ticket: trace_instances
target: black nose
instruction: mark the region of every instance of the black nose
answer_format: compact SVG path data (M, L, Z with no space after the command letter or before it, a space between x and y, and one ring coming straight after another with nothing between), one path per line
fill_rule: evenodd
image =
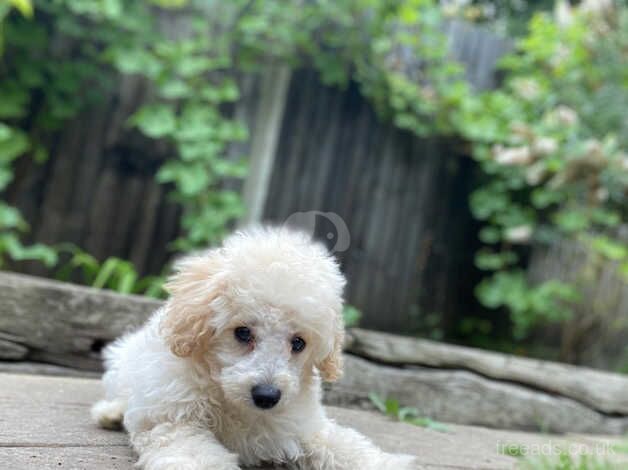
M258 407L264 409L269 409L273 407L280 401L281 395L281 391L277 388L271 385L264 384L260 385L257 385L252 388L251 393L254 404Z

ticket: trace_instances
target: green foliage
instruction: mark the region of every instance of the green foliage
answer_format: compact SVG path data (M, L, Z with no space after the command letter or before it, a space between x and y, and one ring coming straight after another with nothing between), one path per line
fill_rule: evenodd
M375 393L370 393L369 398L371 402L381 413L385 414L395 420L441 432L448 432L448 427L443 424L426 417L421 417L419 411L413 407L402 407L397 400L388 398L384 399Z
M475 265L487 275L476 291L479 299L486 307L507 309L517 338L523 338L535 324L568 320L578 299L578 286L555 280L533 285L524 273L528 245L563 239L585 244L601 258L615 262L620 272L628 277L628 248L618 229L626 219L625 209L628 192L628 144L626 51L628 44L628 14L624 5L611 15L593 15L576 9L568 22L559 23L546 14L534 15L515 52L503 60L504 85L494 91L475 93L465 80L464 69L449 58L446 39L442 32L443 13L435 0L349 0L300 2L168 0L36 0L37 16L29 21L28 1L0 2L0 22L7 45L0 74L0 190L5 189L13 177L12 164L24 154L43 162L47 154L42 142L78 112L95 105L120 74L143 77L153 99L134 113L127 123L149 138L163 141L172 154L156 174L157 181L171 188L173 199L183 206L181 238L173 245L176 250L188 250L220 240L227 227L244 212L240 196L226 187L223 181L243 178L248 170L244 156L229 155L230 144L248 139L247 129L230 115L233 103L240 99L237 78L241 72L255 72L269 63L313 64L325 83L343 86L354 79L382 117L420 136L443 135L465 140L483 172L483 183L468 201L474 216L484 224L478 236L485 246L476 254ZM21 246L20 237L29 227L15 209L0 205L0 253L11 259L39 259L53 265L57 255L52 248ZM84 271L85 282L135 293L139 282L132 266L120 259L94 264L84 254L74 260L76 271ZM169 35L161 30L157 13L164 8L178 8L177 14L187 25L185 34ZM8 14L9 3L20 6L23 14ZM356 311L347 310L348 324L356 318ZM498 6L514 11L514 2Z
M165 280L164 276L149 276L140 278L134 266L128 261L113 257L108 258L101 263L95 258L74 245L65 244L56 248L60 255L68 260L59 266L54 278L65 281L71 281L73 277L78 275L82 282L93 287L109 289L124 294L141 294L151 297L162 298L166 295L162 287Z
M493 276L484 280L476 289L476 294L481 303L490 308L506 307L510 311L511 319L513 323L513 333L516 339L523 339L530 328L544 321L559 322L569 319L573 315L569 304L579 300L580 296L577 290L571 285L557 280L553 280L534 286L530 285L523 271L517 270L511 271L505 270L496 272Z
M524 1L518 0L443 0L447 16L459 17L471 22L480 22L502 34L517 35L524 33L527 22L535 12L552 10L556 0L528 0Z
M228 143L245 139L248 135L240 124L225 117L222 106L237 99L240 94L228 68L233 63L229 46L230 36L221 41L209 40L209 30L220 25L195 21L193 34L183 39L167 38L159 29L154 7L175 8L189 3L184 1L95 1L36 1L37 20L27 20L15 15L7 16L9 8L0 2L0 22L7 45L3 66L0 70L0 190L4 190L13 178L12 163L26 153L38 161L45 161L47 152L40 142L82 110L97 104L119 73L142 75L156 88L155 100L137 111L128 123L150 137L171 143L175 155L159 170L156 180L173 188L173 196L184 208L182 223L184 234L175 247L186 250L218 240L228 224L243 212L240 197L232 191L221 189L219 184L227 178L242 178L247 170L242 158L225 157ZM29 228L15 209L3 205L0 209L0 256L15 260L37 259L51 266L58 257L53 247L23 246L19 236ZM124 260L109 259L100 268L101 277L94 280L88 276L82 280L126 292L135 290L134 268ZM12 1L27 16L33 16L28 1ZM59 48L61 41L73 47Z
M622 464L613 464L592 456L584 455L577 457L571 456L565 452L561 452L557 457L543 457L525 460L520 463L520 468L524 470L620 470Z
M343 309L343 315L344 323L346 327L353 327L358 325L362 316L362 312L354 306L350 305L345 305Z
M628 83L625 68L618 70L616 62L625 63L628 37L628 14L623 7L616 18L594 17L576 10L569 24L561 26L547 15L536 15L530 23L528 34L518 42L517 53L502 60L507 74L505 86L500 90L471 97L460 120L462 134L475 143L473 153L487 176L487 183L472 195L470 203L475 217L487 224L480 233L480 239L493 248L482 250L475 259L478 268L495 272L476 289L479 300L489 308L506 307L510 312L517 337L521 338L537 323L563 321L571 316L570 304L578 301L577 286L551 280L539 285L531 285L520 268L516 253L526 244L570 239L585 244L608 260L617 261L628 272L626 242L617 236L615 229L624 219L628 175L624 110L628 104Z
M501 453L512 457L521 458L517 468L528 470L612 470L619 469L621 464L613 464L594 456L585 454L573 456L561 449L557 449L556 455L549 456L545 455L538 457L530 457L531 446L519 444L508 444L499 446ZM609 449L616 452L621 452L621 447L614 446ZM555 449L550 444L550 448Z

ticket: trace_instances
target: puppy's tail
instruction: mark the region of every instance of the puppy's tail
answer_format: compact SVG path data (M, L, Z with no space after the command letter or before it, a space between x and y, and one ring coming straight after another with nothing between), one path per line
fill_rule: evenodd
M119 399L113 400L101 400L94 404L91 409L91 415L93 420L102 428L112 430L122 430L123 424L124 414L126 410L126 401Z

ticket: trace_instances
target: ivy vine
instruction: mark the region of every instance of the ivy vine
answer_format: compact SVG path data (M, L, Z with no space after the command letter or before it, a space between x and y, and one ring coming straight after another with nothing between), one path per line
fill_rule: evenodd
M341 86L354 79L384 118L422 137L435 134L453 136L469 143L470 152L483 171L484 181L469 201L474 216L484 224L478 235L484 246L476 257L476 265L488 274L477 290L477 298L487 307L508 309L516 338L523 338L533 325L569 318L579 297L577 283L560 280L532 283L523 268L530 245L567 240L582 244L605 259L616 262L619 274L628 276L628 246L618 229L625 221L626 190L628 186L627 125L624 117L628 102L626 64L628 17L625 5L614 5L612 11L569 10L569 17L556 19L546 14L535 15L514 53L503 60L504 84L496 90L476 94L465 80L463 68L449 58L441 8L435 0L330 0L273 2L250 0L215 2L195 0L35 0L34 17L26 0L0 1L0 23L5 46L0 77L0 191L10 184L14 159L27 153L40 162L46 159L45 137L88 106L95 105L121 73L144 77L152 97L127 122L150 138L167 141L173 153L156 174L158 182L172 186L174 199L183 207L182 235L173 248L183 251L217 241L243 210L239 194L223 186L222 181L246 176L246 156L229 156L230 143L248 139L247 128L231 116L234 103L239 99L238 76L274 63L314 65L325 83ZM15 209L0 204L0 253L13 259L38 258L53 266L57 261L57 249L40 245L23 246L19 237L28 226ZM174 34L164 28L163 11L180 19L185 31ZM122 283L126 291L140 291L138 277L127 273ZM94 274L90 279L112 279L116 277ZM105 267L91 264L92 274ZM10 3L22 11L9 13ZM134 268L117 263L131 274Z

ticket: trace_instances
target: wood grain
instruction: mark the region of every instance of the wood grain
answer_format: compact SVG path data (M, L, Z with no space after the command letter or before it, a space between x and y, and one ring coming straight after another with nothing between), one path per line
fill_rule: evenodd
M347 350L352 353L381 363L426 366L447 369L459 369L472 371L484 377L511 382L573 399L602 412L628 415L628 376L547 361L536 360L431 341L391 335L360 329L351 329Z
M129 447L125 433L100 430L90 421L89 408L101 395L100 385L97 380L0 374L0 468L49 470L54 469L76 470L95 469L132 470L136 457ZM409 453L417 456L417 469L473 469L496 470L514 469L518 460L499 452L499 445L514 443L539 446L550 442L566 446L571 440L562 437L519 432L497 431L479 427L448 425L447 432L440 432L391 421L374 413L330 407L327 413L342 425L353 427L371 438L380 446L388 451ZM606 438L589 436L585 447L592 450L598 442L613 442ZM613 459L620 469L628 460L628 455L618 455Z

